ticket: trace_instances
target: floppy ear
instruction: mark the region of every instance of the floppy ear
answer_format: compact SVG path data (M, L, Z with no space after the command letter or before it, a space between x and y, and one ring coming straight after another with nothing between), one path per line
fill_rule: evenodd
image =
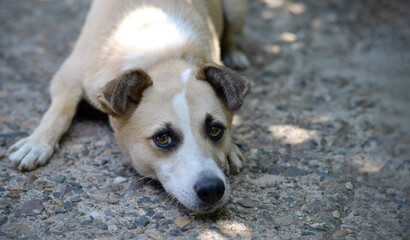
M148 74L142 70L138 69L133 69L126 72L120 76L120 77L109 82L103 87L102 92L98 95L98 100L104 112L111 115L121 115L131 110L134 110L137 105L140 101L142 97L143 91L147 88L152 85L152 81Z
M201 67L197 74L197 79L202 80L209 82L219 96L223 97L227 104L230 110L236 110L240 108L246 95L250 88L249 82L242 76L236 72L226 67L222 66L212 63L208 63Z

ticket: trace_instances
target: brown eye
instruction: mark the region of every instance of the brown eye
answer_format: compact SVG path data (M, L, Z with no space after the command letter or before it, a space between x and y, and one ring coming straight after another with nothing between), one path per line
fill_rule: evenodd
M211 126L210 132L211 133L209 133L211 137L216 137L220 134L221 130L221 128L217 126L213 126L212 128Z
M155 142L158 144L163 146L168 144L169 142L170 144L170 138L168 134L166 133L161 133L155 136Z
M211 139L215 141L219 140L222 136L223 134L223 130L220 126L214 125L213 127L212 125L209 131L209 135Z

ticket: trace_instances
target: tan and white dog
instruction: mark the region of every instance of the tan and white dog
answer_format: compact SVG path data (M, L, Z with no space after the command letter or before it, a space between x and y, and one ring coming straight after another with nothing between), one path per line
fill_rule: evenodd
M176 1L162 0L94 0L84 27L72 53L52 79L51 86L52 101L39 126L30 136L15 143L9 150L9 158L21 170L32 170L46 163L53 153L61 137L68 130L80 99L84 98L96 108L110 115L110 122L120 147L140 174L160 181L166 190L188 208L200 212L212 211L224 204L229 197L230 187L224 172L237 171L242 167L242 156L238 148L231 141L231 124L234 111L239 109L249 88L248 82L236 72L222 65L220 45L224 51L224 62L235 69L248 66L248 60L236 47L232 39L242 31L247 11L247 1L227 0L180 0Z

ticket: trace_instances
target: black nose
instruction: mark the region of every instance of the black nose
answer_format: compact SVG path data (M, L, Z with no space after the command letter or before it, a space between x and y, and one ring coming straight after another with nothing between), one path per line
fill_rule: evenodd
M217 178L205 178L207 179L202 179L197 182L194 187L198 197L204 202L210 204L212 204L216 202L221 199L224 194L225 188L225 186L222 180Z

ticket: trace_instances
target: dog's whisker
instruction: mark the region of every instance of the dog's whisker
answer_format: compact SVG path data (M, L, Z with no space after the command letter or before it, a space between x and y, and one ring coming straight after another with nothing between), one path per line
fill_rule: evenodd
M173 209L178 209L180 205L180 203L177 199L174 204Z
M145 180L146 179L148 179L148 177L144 176L142 177L140 177L137 181L137 182L141 182Z
M148 185L155 181L156 180L151 179L147 182L147 186Z

